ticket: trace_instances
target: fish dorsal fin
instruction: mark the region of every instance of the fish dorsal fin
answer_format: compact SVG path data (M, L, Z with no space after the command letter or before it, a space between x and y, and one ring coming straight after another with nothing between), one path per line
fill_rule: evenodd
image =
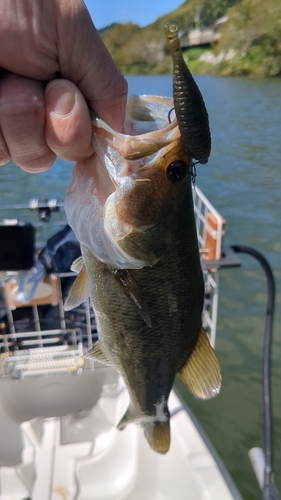
M148 326L151 327L151 322L148 309L147 304L132 274L129 270L123 269L125 270L116 269L113 274L114 277L120 286L123 292L136 306L141 316Z
M214 351L211 345L208 337L203 327L201 327L200 333L195 347L191 355L183 367L179 372L180 377L194 396L200 399L209 399L219 394L221 386L221 377L219 365Z
M89 288L87 274L84 265L81 267L81 261L78 266L81 268L70 290L67 298L64 305L64 310L68 311L78 306L86 300L89 296ZM73 262L75 263L77 260Z
M94 345L85 355L85 357L89 358L93 358L103 363L110 365L112 364L104 352L102 347L100 341L96 341Z
M82 256L80 256L74 261L73 262L71 266L71 271L72 271L78 274L82 269L84 265L84 261Z

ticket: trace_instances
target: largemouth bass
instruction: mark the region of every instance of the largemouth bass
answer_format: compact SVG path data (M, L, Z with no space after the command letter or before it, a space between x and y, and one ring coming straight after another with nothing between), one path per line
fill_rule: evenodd
M151 447L159 453L167 453L170 444L169 412L167 402L177 372L195 397L206 399L219 393L221 380L219 366L201 322L204 294L204 288L194 216L191 179L191 156L205 164L209 155L210 139L207 113L200 93L178 51L177 29L173 25L165 27L174 65L174 99L152 96L131 96L128 102L124 133L118 133L97 117L93 116L93 139L96 153L93 158L76 164L65 201L65 208L69 223L81 245L82 257L73 264L78 275L64 307L68 310L79 304L90 295L97 322L99 338L89 355L116 368L124 378L130 397L130 406L118 426L122 430L128 423L135 422L140 424ZM178 76L183 83L185 101L179 100ZM194 135L201 140L193 140Z

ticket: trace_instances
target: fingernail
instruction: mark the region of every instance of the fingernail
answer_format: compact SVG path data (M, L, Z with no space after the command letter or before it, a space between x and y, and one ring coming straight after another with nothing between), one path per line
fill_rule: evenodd
M62 118L67 116L71 114L75 105L76 99L76 95L74 91L70 87L67 83L56 81L49 85L48 90L47 96L48 104L50 110L52 114L56 115Z

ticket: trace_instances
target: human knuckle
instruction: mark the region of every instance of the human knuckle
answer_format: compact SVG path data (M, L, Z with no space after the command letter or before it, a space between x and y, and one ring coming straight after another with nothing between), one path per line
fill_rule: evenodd
M33 156L27 157L22 156L19 158L14 158L14 161L19 167L28 172L35 173L43 171L49 169L55 161L56 155L52 151L48 150L48 151L37 152L37 154Z
M26 95L22 96L18 94L8 94L0 96L0 113L3 120L7 117L10 119L14 118L18 118L22 116L27 117L34 116L35 118L40 115L44 114L44 100L39 96L35 94L31 95Z

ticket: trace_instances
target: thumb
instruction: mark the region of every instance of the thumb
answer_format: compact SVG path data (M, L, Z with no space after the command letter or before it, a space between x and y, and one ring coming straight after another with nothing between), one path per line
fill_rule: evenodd
M113 128L119 130L123 127L127 94L127 82L116 66L99 35L84 4L81 0L63 0L58 3L59 14L57 18L57 30L61 76L75 83L97 115L104 120Z
M77 87L72 82L61 79L57 79L50 82L47 86L45 90L46 111L45 116L45 135L46 141L50 149L58 156L66 160L76 161L87 158L93 154L92 133L92 125L87 104L83 96Z

